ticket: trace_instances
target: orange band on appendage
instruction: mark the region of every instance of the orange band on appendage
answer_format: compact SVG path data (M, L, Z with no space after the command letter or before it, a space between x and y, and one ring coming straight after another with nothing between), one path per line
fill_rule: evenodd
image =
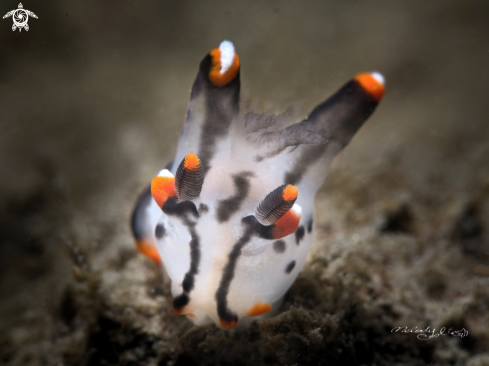
M212 62L211 68L209 74L209 79L215 86L220 87L224 86L233 80L236 76L239 70L240 66L240 62L239 58L237 54L234 55L234 59L232 64L229 68L225 73L221 74L221 52L219 48L214 48L210 53L211 58Z
M165 177L157 176L152 180L151 185L151 193L153 198L156 202L160 208L165 204L169 197L175 197L174 177Z
M195 170L199 167L201 163L200 160L195 153L191 152L189 153L188 153L184 159L184 168L190 170Z
M228 322L221 319L220 322L220 326L223 328L227 329L231 329L237 326L238 322L236 321L232 321Z
M146 240L139 240L138 239L137 244L139 251L157 263L161 263L161 259L158 251L155 245L152 241Z
M371 74L367 73L361 73L356 75L354 79L355 80L360 83L360 84L377 102L380 101L384 93L384 87L381 82L374 78Z
M298 227L300 222L301 216L297 214L291 209L280 218L274 225L272 229L272 235L274 239L280 239L295 232Z
M246 314L251 317L256 316L258 316L267 313L271 311L272 307L270 304L266 303L257 303L249 310L250 311Z
M284 189L282 194L282 198L286 201L292 201L297 199L298 193L298 188L294 186L289 184Z

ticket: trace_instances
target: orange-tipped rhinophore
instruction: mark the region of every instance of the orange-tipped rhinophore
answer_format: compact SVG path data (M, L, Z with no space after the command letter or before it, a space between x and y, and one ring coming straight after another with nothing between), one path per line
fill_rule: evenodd
M354 80L358 82L363 88L365 90L378 102L380 101L384 93L384 78L380 73L374 72L372 73L361 73L355 76Z
M238 56L235 52L233 44L228 41L223 41L219 48L213 49L210 53L212 65L209 74L209 79L215 86L220 87L224 86L235 78L240 68L240 61Z

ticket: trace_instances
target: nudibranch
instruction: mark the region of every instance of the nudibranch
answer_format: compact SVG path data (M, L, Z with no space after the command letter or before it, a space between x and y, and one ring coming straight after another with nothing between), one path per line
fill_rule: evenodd
M239 112L240 76L240 60L231 42L224 41L203 59L192 88L185 122L174 160L156 175L147 189L141 195L132 214L132 228L139 250L163 266L171 280L174 313L188 315L197 325L213 321L225 330L273 315L277 311L286 292L299 273L309 252L313 240L314 197L326 176L333 159L347 144L380 102L384 92L383 76L376 72L358 74L331 97L314 109L306 119L294 124L285 118L266 114L248 113L242 117Z

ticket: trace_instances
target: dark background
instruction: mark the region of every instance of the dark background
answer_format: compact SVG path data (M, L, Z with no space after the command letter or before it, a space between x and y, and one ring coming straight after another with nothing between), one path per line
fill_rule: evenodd
M301 117L358 72L374 70L382 72L386 79L386 95L375 113L337 160L333 169L367 198L346 207L351 210L392 197L406 203L421 199L437 209L417 211L415 235L423 235L425 221L443 223L443 213L462 206L454 215L468 218L461 235L483 239L489 223L484 213L489 175L489 3L485 1L204 1L48 1L26 0L23 7L34 12L40 19L29 18L30 31L11 31L12 19L0 20L0 324L1 330L0 353L6 363L17 358L19 345L38 349L48 336L42 330L66 285L72 280L73 263L83 270L97 268L97 249L120 245L129 248L131 240L127 223L131 207L141 188L172 158L184 119L189 92L201 58L224 39L232 40L240 57L243 94L250 96L252 105L265 111L280 112L292 104L299 108ZM472 255L475 280L487 285L487 240L463 249ZM330 177L323 191L330 196L340 184ZM2 15L17 7L17 2L9 0L0 4ZM29 362L37 364L40 351L33 352Z

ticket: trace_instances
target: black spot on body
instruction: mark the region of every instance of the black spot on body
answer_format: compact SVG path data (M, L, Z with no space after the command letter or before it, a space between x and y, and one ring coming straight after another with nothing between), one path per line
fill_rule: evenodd
M207 213L209 210L208 206L206 204L202 203L199 206L199 210L198 208L199 213Z
M155 235L157 239L161 239L164 235L166 231L164 225L162 224L157 224L156 228L155 229Z
M185 292L180 295L174 298L173 303L173 307L178 310L180 310L182 309L189 303L190 299L187 293L186 294Z
M296 244L299 245L301 240L303 239L305 234L305 229L303 225L299 226L295 233Z
M312 232L313 226L313 219L310 219L310 220L307 225L307 232L310 233Z
M273 248L276 253L284 253L286 250L286 244L284 240L278 240L273 243Z
M249 192L250 185L249 181L249 177L253 176L252 172L245 171L235 175L233 177L235 187L235 191L234 195L226 199L219 201L216 214L217 218L220 223L228 221L233 214L239 210L242 203L247 197Z
M291 261L286 267L285 272L286 274L290 274L293 270L295 267L296 263L295 259L294 261Z

